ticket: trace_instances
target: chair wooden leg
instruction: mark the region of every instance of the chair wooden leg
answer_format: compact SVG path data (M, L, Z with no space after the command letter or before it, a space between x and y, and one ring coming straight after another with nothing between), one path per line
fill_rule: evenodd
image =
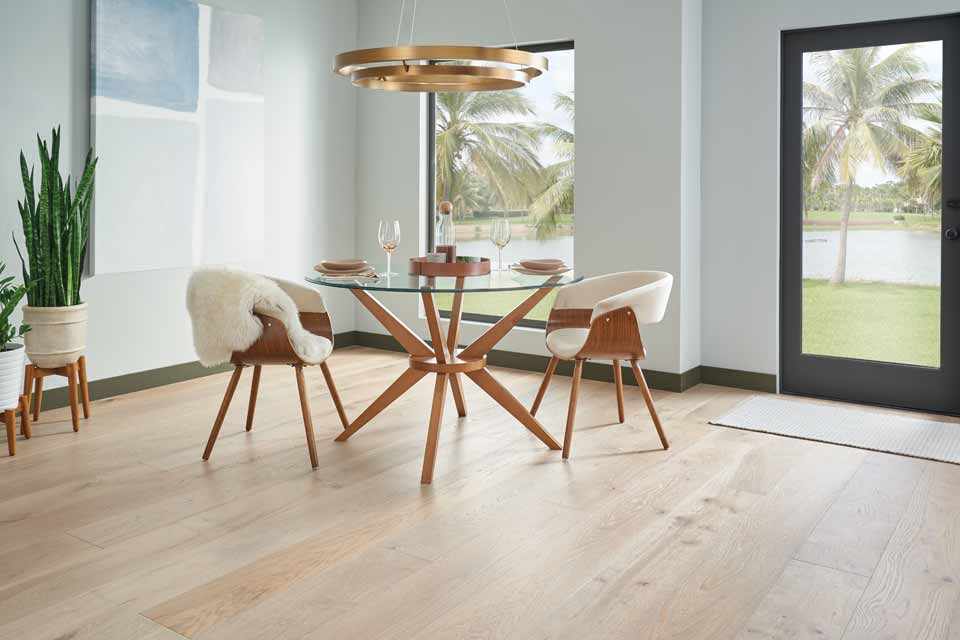
M556 368L559 362L559 358L555 356L550 359L542 382L534 402L530 411L531 415L535 415L541 404Z
M625 422L624 395L622 373L621 365L619 360L613 360L613 369L617 398L619 422L621 423Z
M669 445L656 410L652 396L642 371L636 361L631 361L631 365L636 379L653 422L664 450L668 449Z
M430 418L423 462L422 466L421 483L426 484L432 483L436 460L438 440L444 408L447 384L447 374L438 374L436 379Z
M304 376L302 365L294 365L296 374L299 395L310 459L313 470L319 467L314 432Z
M255 410L261 373L261 365L255 365L254 368L251 386L245 429L248 432L252 430Z
M4 411L4 419L8 444L8 452L10 456L15 456L16 452L15 414L15 410L9 409Z
M332 375L326 362L322 362L320 366L327 386L342 425L344 429L348 428L350 424L344 409L333 379Z
M207 461L210 456L235 391L240 379L243 367L238 364L235 368L228 385L217 416L206 445L202 458Z
M68 380L68 389L69 401L71 412L71 419L74 432L79 432L79 412L80 412L78 400L78 368L76 362L65 366Z
M562 456L564 460L569 458L578 399L579 389L584 361L583 359L576 359L571 390L567 417Z
M30 420L30 416L28 396L22 395L19 402L21 418L21 431L25 438L28 439L32 437L32 429Z
M82 401L84 419L89 419L91 414L89 390L87 376L85 356L80 356L78 362L80 390Z
M37 423L42 406L43 384L43 376L36 376L35 379L34 400L33 409L33 421Z

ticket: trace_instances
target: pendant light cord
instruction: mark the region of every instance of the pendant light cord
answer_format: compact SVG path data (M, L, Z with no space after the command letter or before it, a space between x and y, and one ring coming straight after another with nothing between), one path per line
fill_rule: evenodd
M514 43L514 48L519 50L519 46L508 3L508 0L503 0L504 10L511 38ZM403 20L405 13L405 0L401 0L400 14L397 27L395 42L395 46L399 46ZM412 46L414 35L418 0L414 0L411 19L410 32L408 44Z
M400 37L403 19L405 11L405 0L401 0L400 15L398 21L397 30L396 35L395 46L399 46Z
M518 42L514 28L511 15L508 4L508 0L503 0L504 8L509 30L510 30L511 37L514 42L515 49L519 50Z
M411 20L410 31L410 35L408 44L412 45L414 36L414 30L416 21L417 9L417 0L414 0Z

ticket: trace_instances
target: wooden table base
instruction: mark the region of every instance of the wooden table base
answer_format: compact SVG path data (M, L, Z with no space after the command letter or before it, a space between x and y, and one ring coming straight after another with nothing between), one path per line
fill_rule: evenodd
M89 391L87 377L85 356L80 356L77 362L53 369L44 369L32 364L26 365L24 381L24 394L27 400L29 408L32 404L34 422L38 421L42 405L43 383L43 378L52 375L59 375L67 378L72 424L74 432L79 431L79 406L78 395L82 401L83 417L89 419L91 413Z
M560 446L526 408L488 372L485 355L539 302L550 292L558 277L548 282L546 287L538 289L512 311L490 327L478 339L462 350L457 350L462 309L463 292L455 292L448 331L444 337L440 324L439 315L432 292L422 290L421 295L432 346L426 343L378 301L363 289L351 289L354 295L404 348L410 356L408 368L337 437L337 441L345 441L429 373L435 374L436 378L420 482L427 484L432 482L436 460L437 446L448 385L452 392L459 416L467 416L467 409L462 389L462 376L469 378L552 450L561 450ZM463 278L458 278L458 288L463 286Z

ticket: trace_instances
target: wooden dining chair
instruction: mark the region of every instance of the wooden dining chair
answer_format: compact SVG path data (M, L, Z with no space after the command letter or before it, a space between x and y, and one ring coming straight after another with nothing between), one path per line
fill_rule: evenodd
M264 326L260 338L245 351L233 353L230 362L235 366L202 456L205 461L209 459L244 368L253 366L253 373L245 427L247 432L252 429L262 365L288 365L294 368L311 465L315 470L318 466L315 438L303 368L312 364L319 365L343 427L347 428L349 424L326 360L333 348L333 336L330 319L319 292L309 287L285 280L271 278L296 304L300 322L305 330L326 340L329 344L324 344L323 361L308 363L302 360L293 349L286 327L277 318L254 312Z
M547 321L546 346L552 355L531 411L533 415L538 410L560 360L574 360L574 370L563 447L563 459L569 458L583 365L589 359L612 359L620 423L625 421L621 360L629 361L663 447L667 449L669 445L655 407L651 393L638 363L646 355L640 332L640 325L659 323L663 317L672 287L672 274L656 271L630 271L590 278L561 288Z

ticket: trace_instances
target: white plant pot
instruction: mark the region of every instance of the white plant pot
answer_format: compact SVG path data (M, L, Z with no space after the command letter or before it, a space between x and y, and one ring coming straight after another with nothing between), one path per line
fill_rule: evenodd
M0 351L0 410L15 409L18 405L22 390L24 370L24 345L9 343L6 350Z
M30 331L24 335L26 353L32 363L41 368L58 368L75 362L84 352L86 344L88 309L87 302L78 305L58 307L44 307L24 306L23 311L23 322L30 326Z

